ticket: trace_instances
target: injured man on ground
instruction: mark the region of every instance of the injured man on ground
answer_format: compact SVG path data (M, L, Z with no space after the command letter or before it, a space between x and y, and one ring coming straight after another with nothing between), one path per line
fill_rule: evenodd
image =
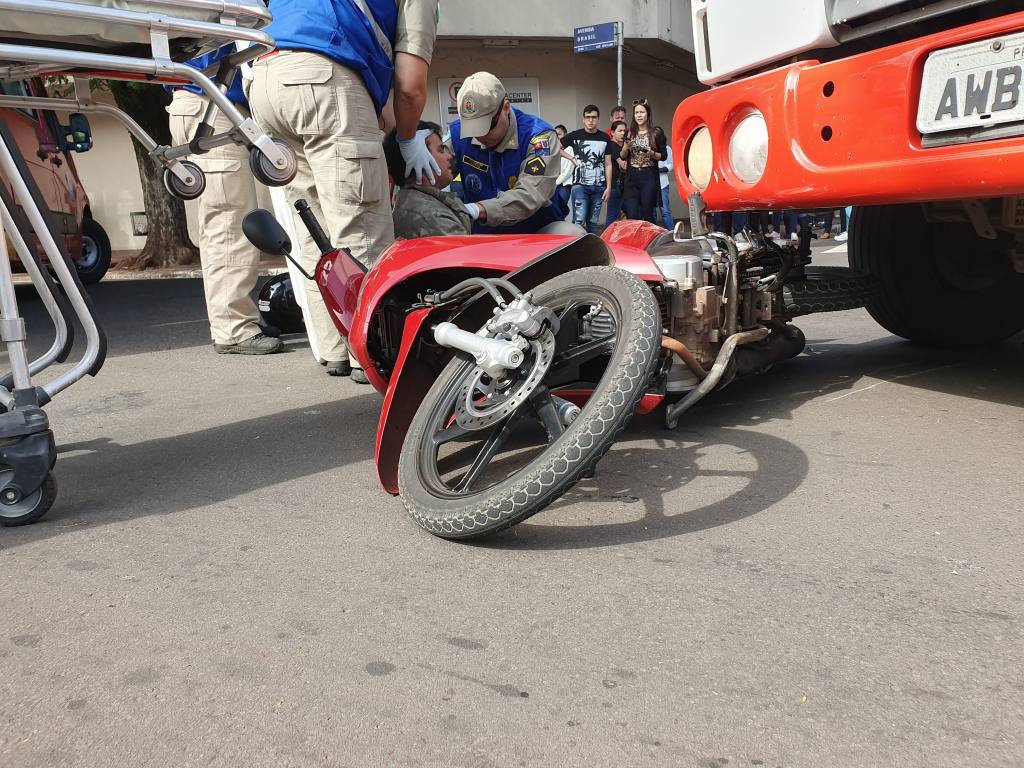
M451 150L442 140L440 125L422 120L414 140L424 141L441 170L433 179L426 175L418 185L413 174L406 175L406 165L393 130L383 142L389 172L395 184L393 196L393 216L396 237L406 239L443 235L467 235L471 233L472 221L461 200L454 193L442 191L452 183L453 156Z

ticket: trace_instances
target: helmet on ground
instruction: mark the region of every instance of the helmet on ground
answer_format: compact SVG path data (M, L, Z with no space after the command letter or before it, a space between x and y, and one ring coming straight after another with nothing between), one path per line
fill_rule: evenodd
M290 275L286 272L270 278L259 290L258 305L263 325L276 329L285 334L306 332L301 308L296 299Z

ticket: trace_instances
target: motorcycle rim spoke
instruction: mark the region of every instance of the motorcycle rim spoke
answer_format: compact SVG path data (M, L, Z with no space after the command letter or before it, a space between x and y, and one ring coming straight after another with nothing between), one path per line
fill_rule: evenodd
M570 365L580 365L604 354L610 353L614 347L615 335L611 334L602 338L586 342L570 348L555 358L550 367L548 373L556 372L563 367Z
M462 495L469 493L473 484L494 458L499 450L517 426L522 417L523 409L521 408L509 416L501 425L496 427L484 443L469 469L451 489L456 493Z
M553 442L566 430L557 413L552 395L546 387L539 387L532 399L532 404L539 421L547 433L549 443Z

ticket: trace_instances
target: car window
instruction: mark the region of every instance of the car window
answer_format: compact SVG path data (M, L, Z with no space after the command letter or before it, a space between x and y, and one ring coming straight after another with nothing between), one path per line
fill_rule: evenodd
M19 80L2 80L0 83L0 90L4 95L17 96L31 96L27 82ZM34 110L18 108L17 111L29 118L35 121L37 117Z

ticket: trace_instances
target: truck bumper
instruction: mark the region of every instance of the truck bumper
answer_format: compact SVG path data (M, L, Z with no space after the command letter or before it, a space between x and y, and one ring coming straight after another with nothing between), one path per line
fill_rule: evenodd
M1024 13L1016 13L828 63L805 61L702 92L683 101L674 115L673 128L676 181L685 195L700 191L710 210L802 208L913 202L1012 195L1024 192L1024 135L937 147L924 147L916 123L923 67L930 52L1024 30ZM763 114L768 130L767 159L763 176L755 183L744 183L733 169L729 157L729 139L737 125L756 110ZM710 131L713 153L710 181L702 190L690 181L687 153L692 137L704 125Z

